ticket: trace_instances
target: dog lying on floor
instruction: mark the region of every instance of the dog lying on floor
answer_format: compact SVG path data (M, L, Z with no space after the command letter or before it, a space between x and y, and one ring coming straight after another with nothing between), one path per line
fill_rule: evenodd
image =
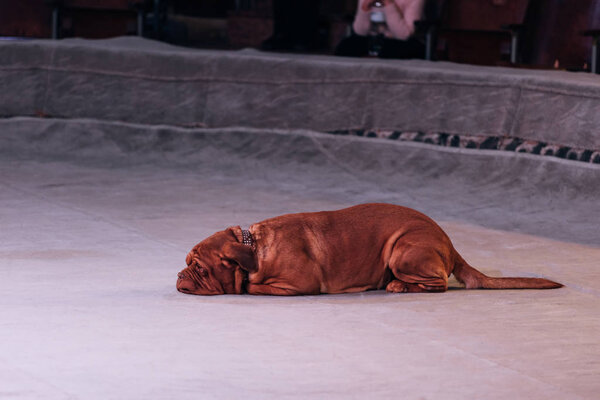
M447 290L448 275L452 274L469 289L547 289L563 287L558 283L540 278L500 278L488 277L472 267L460 256L443 230L429 217L412 209L389 204L364 204L336 211L290 214L277 217L254 224L247 231L235 226L216 233L196 245L186 257L187 267L178 274L177 290L184 293L202 295L234 294L295 295L312 295L326 293L349 293L384 288L389 292L443 292Z

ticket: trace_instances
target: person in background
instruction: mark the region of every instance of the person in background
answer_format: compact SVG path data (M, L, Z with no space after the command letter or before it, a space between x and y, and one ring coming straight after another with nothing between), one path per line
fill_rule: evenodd
M425 0L359 0L356 15L353 23L351 36L345 38L337 45L334 54L340 56L358 57L373 56L384 58L424 58L425 48L423 43L414 37L415 27L415 22L423 17Z

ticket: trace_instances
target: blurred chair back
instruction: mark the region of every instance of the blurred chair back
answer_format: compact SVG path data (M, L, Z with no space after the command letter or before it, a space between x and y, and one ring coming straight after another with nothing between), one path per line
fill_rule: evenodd
M581 69L591 61L591 54L592 38L581 35L583 31L600 28L600 0L579 0L575 1L559 0L530 0L524 24L521 59L523 63L536 67L547 68L557 67L571 69Z
M425 56L425 60L432 60L436 58L435 50L437 46L437 38L439 27L441 22L441 18L444 12L444 8L447 0L426 0L422 19L415 22L416 31L415 36L424 42L426 47Z
M511 41L511 34L502 26L522 23L525 17L527 6L530 0L446 0L441 17L440 36L438 51L440 58L456 62L483 65L498 65L507 64L510 57Z

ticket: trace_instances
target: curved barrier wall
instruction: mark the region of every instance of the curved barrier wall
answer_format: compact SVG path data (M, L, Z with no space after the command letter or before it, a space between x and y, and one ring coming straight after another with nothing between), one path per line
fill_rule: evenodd
M0 116L38 116L68 118L89 118L127 122L213 128L239 126L254 128L307 129L325 132L382 131L437 133L503 138L507 137L591 150L600 150L600 80L596 75L551 71L536 71L427 62L418 60L405 61L337 58L322 56L268 54L250 50L233 52L190 50L132 37L100 41L79 40L15 42L0 43Z

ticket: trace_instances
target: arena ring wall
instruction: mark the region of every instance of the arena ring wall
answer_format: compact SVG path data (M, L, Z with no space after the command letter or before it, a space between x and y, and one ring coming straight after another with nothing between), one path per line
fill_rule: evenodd
M593 74L471 66L440 62L359 59L266 53L249 50L232 52L183 49L134 37L97 41L72 40L1 43L0 83L3 87L0 116L38 116L68 118L86 118L137 123L212 128L239 126L252 128L307 129L321 132L386 131L406 133L441 134L500 139L511 138L585 150L600 150L600 80Z

